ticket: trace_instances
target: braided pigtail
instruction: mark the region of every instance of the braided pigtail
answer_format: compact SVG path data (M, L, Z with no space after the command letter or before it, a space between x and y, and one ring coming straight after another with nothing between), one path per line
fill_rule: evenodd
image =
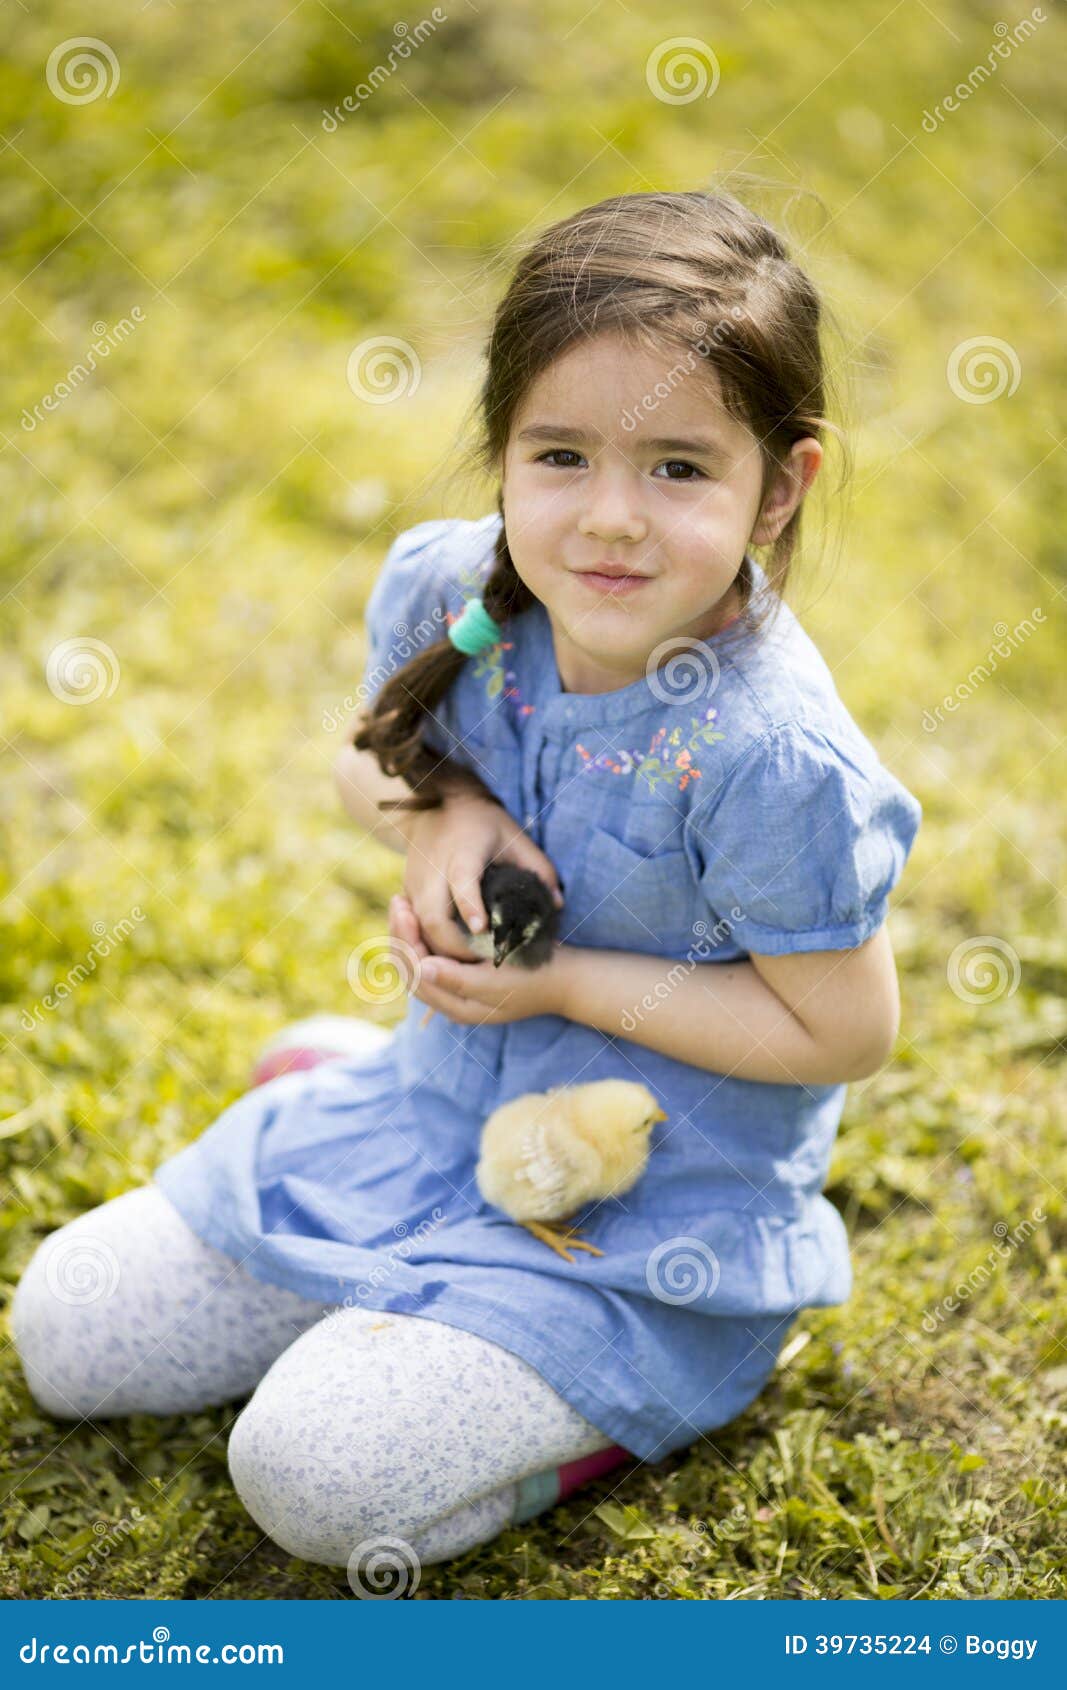
M402 777L412 789L411 799L381 800L380 809L417 811L441 806L447 790L463 784L491 795L476 775L431 750L422 739L422 724L457 678L469 654L454 644L451 635L421 651L383 684L351 741L355 749L373 751L384 774ZM534 603L533 595L515 572L502 524L495 541L493 562L482 590L481 605L498 630L510 619ZM493 635L488 629L480 644L493 644Z

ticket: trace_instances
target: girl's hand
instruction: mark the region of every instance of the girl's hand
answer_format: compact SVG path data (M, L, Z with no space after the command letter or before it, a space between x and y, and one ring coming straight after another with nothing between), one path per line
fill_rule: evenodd
M417 959L409 988L411 995L457 1022L467 1024L504 1023L544 1014L566 1014L573 948L556 944L549 962L534 971L506 963L498 968L492 962L464 961L429 952L421 938L412 906L400 893L389 902L390 936Z
M486 931L488 918L480 894L480 879L489 860L500 858L534 871L552 890L560 907L563 898L554 866L504 808L492 798L468 792L451 793L441 808L413 813L408 829L409 847L406 855L403 893L413 911L424 952L469 961L470 951L450 912L452 899L473 931Z

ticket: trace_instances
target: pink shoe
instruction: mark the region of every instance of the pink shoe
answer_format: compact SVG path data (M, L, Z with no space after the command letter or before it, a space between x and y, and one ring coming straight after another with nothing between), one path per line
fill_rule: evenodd
M564 1500L576 1491L600 1476L626 1462L638 1462L638 1457L618 1444L611 1444L588 1455L554 1468L527 1476L519 1481L516 1506L511 1523L521 1523Z
M391 1030L360 1018L329 1014L318 1014L292 1023L285 1027L262 1048L253 1066L250 1090L286 1072L311 1068L324 1062L378 1053L392 1038Z

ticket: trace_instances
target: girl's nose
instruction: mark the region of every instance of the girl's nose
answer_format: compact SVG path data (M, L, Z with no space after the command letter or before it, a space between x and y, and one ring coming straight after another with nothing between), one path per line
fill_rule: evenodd
M601 467L590 479L586 501L577 525L584 537L610 543L620 540L641 541L647 536L647 521L642 513L636 492L625 473L620 473Z

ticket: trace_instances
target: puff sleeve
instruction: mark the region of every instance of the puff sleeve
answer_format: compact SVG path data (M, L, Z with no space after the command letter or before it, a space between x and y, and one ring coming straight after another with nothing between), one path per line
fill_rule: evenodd
M449 580L440 562L440 542L451 525L448 521L431 520L416 525L396 536L388 551L370 593L364 613L367 653L361 691L363 700L369 704L386 681L417 653L446 636Z
M696 863L700 891L715 919L725 923L734 941L748 953L777 955L805 951L855 948L869 938L884 922L890 892L899 880L922 818L919 802L881 764L863 734L824 733L797 721L770 728L741 758L720 786L688 817L687 835Z
M398 535L390 547L370 593L364 614L367 654L359 695L361 707L370 704L387 681L417 654L447 636L449 610L453 603L454 589L444 562L446 539L453 525L448 519L422 522ZM443 753L447 736L441 733L431 717L424 719L422 737L432 751Z

